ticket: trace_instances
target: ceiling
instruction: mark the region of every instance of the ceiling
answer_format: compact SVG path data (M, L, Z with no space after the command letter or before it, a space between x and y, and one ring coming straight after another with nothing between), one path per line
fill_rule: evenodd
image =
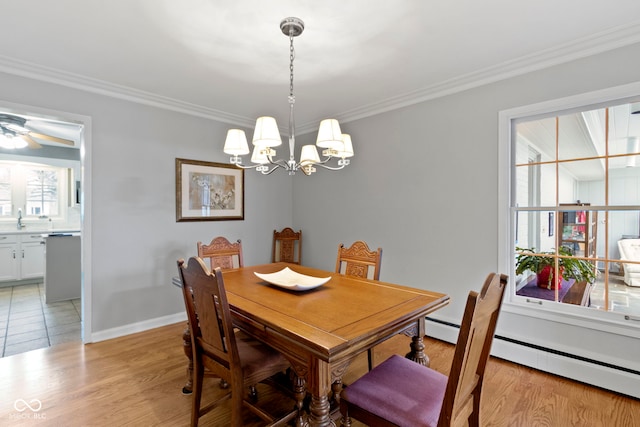
M322 118L331 117L349 121L492 81L640 41L640 0L585 1L581 0L539 0L531 3L500 0L440 2L420 0L384 1L360 0L236 0L114 0L109 2L78 0L36 1L38 0L3 1L0 31L0 70L151 104L249 127L259 115L274 115L283 130L288 121L289 63L289 40L280 32L279 21L288 16L300 17L305 23L305 32L295 39L294 83L296 122L299 132L311 131Z

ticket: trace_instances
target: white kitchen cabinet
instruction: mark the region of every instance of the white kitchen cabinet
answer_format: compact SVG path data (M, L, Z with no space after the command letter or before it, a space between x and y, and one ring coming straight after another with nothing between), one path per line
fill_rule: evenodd
M43 240L40 234L8 234L4 235L0 235L0 269L0 281L13 281L42 278L44 275L44 255Z
M44 276L44 242L42 236L39 234L25 234L20 236L21 243L20 244L20 279L24 279L39 278Z
M18 239L16 235L0 235L0 281L7 281L16 280L19 275L18 265L19 267L18 246Z

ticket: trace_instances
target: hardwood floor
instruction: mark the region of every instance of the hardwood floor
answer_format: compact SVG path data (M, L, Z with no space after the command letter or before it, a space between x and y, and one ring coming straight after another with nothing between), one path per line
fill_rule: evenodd
M181 323L94 344L66 343L0 359L0 425L17 426L49 425L54 426L187 426L189 422L191 397L180 394L185 378L186 359L182 351L181 335L185 325ZM604 426L628 427L640 425L640 401L493 358L488 363L482 406L483 426ZM439 341L427 340L426 344L432 367L444 373L448 372L454 346ZM381 361L393 353L405 354L408 348L408 338L396 336L375 349L375 361ZM277 399L266 386L260 387L260 400L271 410L286 412L294 404L286 399ZM228 402L201 419L200 426L225 426L230 421ZM347 384L366 371L366 353L351 366L344 380ZM215 379L205 383L205 397L221 392ZM262 423L246 411L245 422L247 426L258 426Z

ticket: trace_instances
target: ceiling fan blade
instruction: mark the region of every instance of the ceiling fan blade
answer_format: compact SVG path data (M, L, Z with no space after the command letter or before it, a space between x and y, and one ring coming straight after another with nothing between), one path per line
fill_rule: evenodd
M42 145L37 142L27 134L20 135L20 137L24 139L27 143L29 148L32 149L37 149L42 148Z
M73 146L75 145L74 141L69 140L48 135L32 131L31 132L30 130L29 135L34 137L51 141L67 145Z

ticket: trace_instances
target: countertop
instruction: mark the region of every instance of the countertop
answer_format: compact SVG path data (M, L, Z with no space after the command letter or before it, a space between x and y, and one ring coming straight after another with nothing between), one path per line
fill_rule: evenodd
M80 230L76 229L56 229L52 230L48 229L27 229L19 230L0 230L0 235L24 235L29 234L33 235L38 234L45 236L47 236L50 234L59 234L80 233Z

